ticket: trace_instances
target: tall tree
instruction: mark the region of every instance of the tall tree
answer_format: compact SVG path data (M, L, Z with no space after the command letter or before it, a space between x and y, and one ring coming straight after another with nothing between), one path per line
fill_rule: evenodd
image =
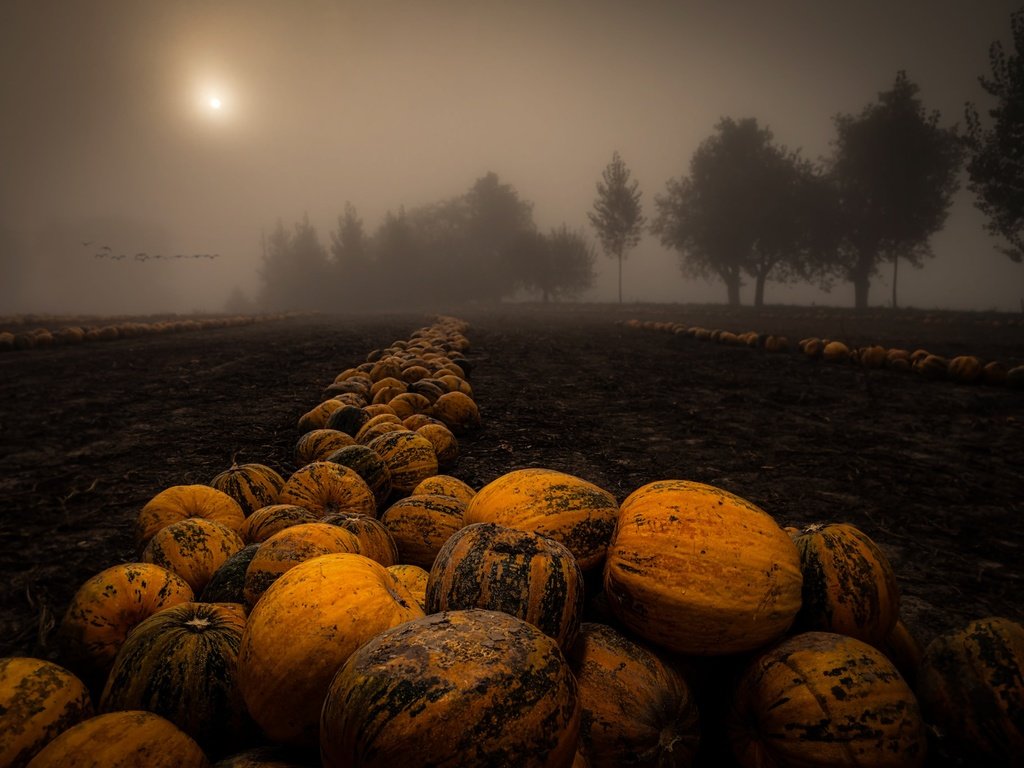
M817 181L813 168L796 154L774 144L771 131L758 125L756 118L736 120L724 117L716 126L716 132L700 144L692 157L688 177L668 180L666 193L655 198L658 215L651 227L665 246L679 251L682 273L706 278L716 276L725 283L729 304L739 305L743 275L749 275L755 279L755 304L762 304L767 279L784 280L807 275L812 261L806 257L814 243L814 218L810 213Z
M538 232L525 232L515 246L517 278L516 282L523 287L540 291L544 303L562 298L576 296L593 285L595 251L582 232L571 230L564 224L546 235Z
M987 112L991 127L983 128L981 119L973 103L966 107L969 189L977 196L976 206L989 218L985 228L992 234L1004 239L1008 245L1000 249L1016 263L1024 261L1024 8L1011 14L1012 52L1008 54L998 40L989 49L991 76L979 78L982 87L997 103Z
M596 230L605 254L616 258L618 263L618 299L622 303L622 263L629 251L639 243L645 222L643 214L638 180L630 180L630 172L616 150L611 161L602 172L602 180L597 183L597 197L594 204L594 210L588 213L589 220Z
M295 224L292 231L288 230L280 220L265 243L261 275L263 279L263 304L272 309L325 309L331 307L326 252L319 239L314 226L309 222L308 215L304 215L303 219Z
M362 222L357 213L355 206L351 202L346 201L343 213L338 216L338 229L331 232L331 243L330 250L336 264L344 268L364 263L368 257L368 250L367 239Z
M944 225L958 182L957 176L962 160L962 146L954 128L941 128L939 111L927 112L918 96L919 88L900 70L891 89L879 94L877 102L867 105L858 116L839 114L834 119L837 132L831 166L831 174L839 200L841 244L836 250L833 265L840 276L854 284L856 308L867 308L870 282L884 261L893 262L893 306L897 306L897 272L899 258L919 268L925 259L934 255L928 239Z
M463 198L466 209L466 262L463 266L465 280L475 286L476 298L497 299L509 291L512 284L510 259L513 255L515 245L523 234L535 230L531 203L522 199L512 185L502 183L496 173L489 172L477 180Z

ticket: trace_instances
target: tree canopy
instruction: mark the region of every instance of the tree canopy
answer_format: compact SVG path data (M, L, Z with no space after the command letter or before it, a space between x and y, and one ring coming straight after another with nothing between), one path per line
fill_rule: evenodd
M622 302L622 262L630 250L637 245L642 235L645 219L643 215L638 180L630 180L630 172L616 150L602 174L602 180L597 183L597 197L594 204L594 210L588 213L589 220L596 230L605 254L616 258L618 262L618 299Z
M515 247L517 284L523 288L541 291L542 302L575 296L592 286L594 278L595 251L583 234L572 230L564 224L546 235L536 231L524 233Z

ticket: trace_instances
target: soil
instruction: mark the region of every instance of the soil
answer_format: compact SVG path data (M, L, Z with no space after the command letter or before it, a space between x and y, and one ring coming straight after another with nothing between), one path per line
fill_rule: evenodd
M1024 321L1012 315L878 311L868 315L833 309L772 307L759 310L687 305L503 305L453 310L469 322L471 381L485 426L460 440L460 458L452 473L477 488L515 467L542 466L569 472L604 487L620 499L653 479L682 478L718 485L758 504L785 526L825 521L852 522L880 544L894 565L902 592L902 617L921 643L981 616L1000 615L1024 622L1024 390L927 379L912 373L812 361L797 353L776 354L625 325L632 318L662 320L729 330L838 338L850 343L921 348L944 355L970 354L1011 365L1024 364ZM0 654L54 658L53 632L70 598L86 578L117 562L135 560L131 532L138 509L158 491L175 484L206 482L235 461L258 461L290 474L299 416L318 402L335 374L430 321L426 314L292 317L244 326L0 353L0 542Z

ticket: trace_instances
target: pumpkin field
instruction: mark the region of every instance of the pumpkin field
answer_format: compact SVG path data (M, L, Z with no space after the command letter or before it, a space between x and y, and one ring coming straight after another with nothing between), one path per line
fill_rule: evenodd
M202 747L162 720L108 723L89 738L115 742L118 727L182 742L174 765L381 765L454 765L815 765L970 766L980 749L990 764L1017 764L1024 744L1024 687L1018 669L1002 724L974 733L963 708L964 734L926 717L915 731L884 731L886 757L864 757L857 733L834 756L810 730L828 728L817 709L803 737L770 735L764 682L797 659L856 659L876 683L865 707L913 707L922 649L979 619L1024 619L1024 315L973 312L691 305L509 304L459 307L449 314L289 315L251 322L193 324L188 333L111 334L105 343L27 343L31 324L0 326L24 341L0 354L0 657L31 657L75 668L97 710L132 709L136 672L150 663L126 653L97 666L96 650L68 628L80 588L101 571L128 563L167 563L165 592L185 595L148 619L222 625L242 637L239 692L217 689L232 717L182 726ZM853 527L841 545L891 566L889 590L851 632L819 633L777 658L759 655L782 640L794 618L812 630L806 564L814 533ZM231 530L225 560L250 548L242 588L175 564L165 511L150 503L167 488L214 485L240 501L237 525L193 518L175 523ZM647 578L682 593L675 549L697 542L643 538L654 508L689 495L727 522L703 535L701 555L735 557L732 581L690 598L689 613L680 613L636 581ZM510 550L544 559L545 588L565 591L528 596L530 619L461 609L498 585L458 584L460 567ZM334 578L361 595L352 635L309 652L300 672L279 661L305 643L301 605L313 581ZM614 655L633 678L620 689L624 701L577 706L575 674L587 653ZM549 504L560 493L591 516L564 537L502 524L517 504ZM220 475L248 463L268 467L289 510L255 518L262 504ZM373 402L394 408L358 405L372 364L427 345L415 333L448 351L374 376ZM635 743L598 744L598 723L622 721L636 715ZM428 703L458 697L463 740L453 756L443 713ZM474 684L453 694L424 663L434 653ZM770 584L755 597L757 622L722 613L751 599L750 585L765 572ZM843 603L867 604L854 585L824 612L835 627ZM321 505L317 472L346 488ZM276 554L254 532L258 523L275 525ZM906 350L872 364L861 349ZM300 562L285 547L330 554ZM355 437L323 446L328 427ZM33 766L62 764L48 746ZM230 754L259 746L269 749L233 763ZM1024 634L1005 641L1024 662ZM508 674L530 679L505 696ZM0 705L11 684L0 661ZM863 695L833 688L838 703ZM379 464L388 471L387 486L374 483ZM194 605L216 583L218 597ZM0 766L10 744L0 733ZM333 602L313 612L325 622ZM847 637L863 630L871 644Z

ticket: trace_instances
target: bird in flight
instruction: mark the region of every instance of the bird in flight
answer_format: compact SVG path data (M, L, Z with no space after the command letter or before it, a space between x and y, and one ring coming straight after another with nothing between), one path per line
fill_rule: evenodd
M81 241L81 243L83 247L87 247L92 244L93 241L89 240L91 241Z

